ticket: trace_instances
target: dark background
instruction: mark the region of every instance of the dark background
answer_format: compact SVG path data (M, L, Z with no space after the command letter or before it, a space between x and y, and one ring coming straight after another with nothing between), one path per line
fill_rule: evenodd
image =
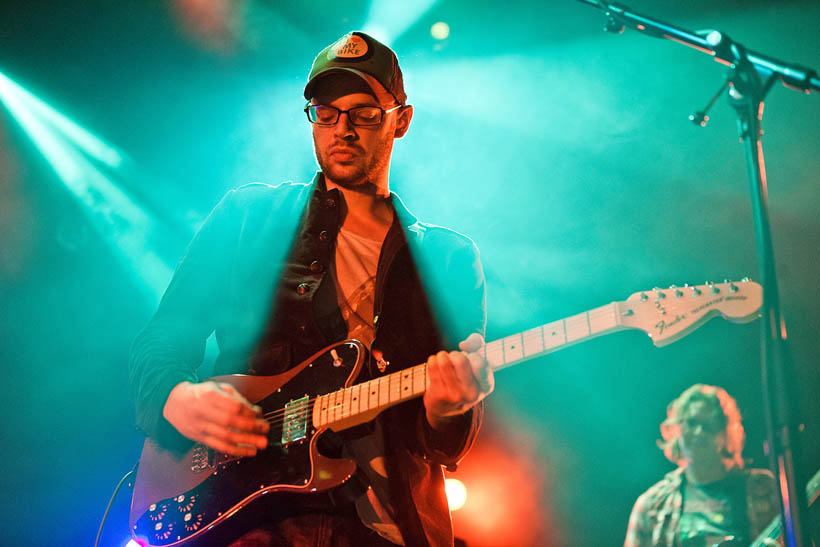
M65 124L27 125L7 82L0 87L0 357L4 375L0 508L4 543L91 545L111 490L140 454L126 369L129 343L148 318L195 226L227 189L250 181L309 180L315 167L300 91L315 52L353 28L383 29L399 54L415 115L412 130L395 148L390 184L422 219L463 230L478 242L488 280L489 339L495 339L659 286L758 276L743 147L738 143L734 113L721 96L705 129L693 126L686 116L704 105L723 82L725 68L697 51L630 32L617 36L602 33L603 14L576 2L440 0L423 9L400 2L130 1L43 2L5 0L0 6L0 73L109 145L124 161L110 165L81 147L82 139ZM454 515L457 533L471 545L616 545L622 542L633 499L673 467L654 446L667 403L695 381L721 385L737 398L747 430L746 458L765 467L758 322L740 326L716 319L676 344L657 350L641 332L617 333L498 373L481 440L454 476L467 485L468 503ZM796 366L807 474L820 467L818 377L820 196L820 95L804 96L777 84L767 98L764 122L772 226L783 307ZM750 48L789 61L820 68L820 1L690 1L633 0L632 8L689 29L720 28ZM102 544L122 546L127 539L127 490L114 506ZM447 40L431 38L430 26L440 20L451 26ZM47 136L56 134L70 154L55 153Z

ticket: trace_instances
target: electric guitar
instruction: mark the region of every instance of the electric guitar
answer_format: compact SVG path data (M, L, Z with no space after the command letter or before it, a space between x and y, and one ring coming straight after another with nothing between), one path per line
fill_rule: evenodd
M426 364L420 364L355 385L367 352L358 340L346 340L331 345L286 372L275 376L234 375L215 377L213 381L230 383L251 402L260 406L270 426L268 447L253 457L239 458L217 452L199 443L183 454L164 450L150 439L145 442L135 481L129 523L131 533L139 542L152 547L175 546L198 540L231 520L256 499L325 491L342 484L354 474L357 465L350 459L331 459L319 453L318 440L327 430L338 431L369 421L389 407L423 395L426 388ZM625 302L615 302L485 344L485 357L494 371L606 334L627 329L645 330L658 348L686 336L710 318L719 315L735 323L754 321L762 304L762 286L747 279L742 281L648 290L631 295Z

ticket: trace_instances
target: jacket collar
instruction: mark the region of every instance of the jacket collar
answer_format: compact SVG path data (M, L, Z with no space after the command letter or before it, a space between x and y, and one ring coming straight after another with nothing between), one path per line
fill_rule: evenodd
M418 219L406 206L397 193L390 191L390 202L402 227L404 228L406 232L411 233L416 236L421 236L423 232ZM310 184L315 188L314 192L320 196L332 191L327 189L324 175L321 171L317 171Z

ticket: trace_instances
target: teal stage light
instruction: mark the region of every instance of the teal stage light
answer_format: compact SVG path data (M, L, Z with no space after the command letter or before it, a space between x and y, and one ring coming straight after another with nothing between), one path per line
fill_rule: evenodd
M154 220L116 181L116 175L121 175L127 163L120 152L51 107L0 72L0 101L26 133L65 187L81 206L89 222L122 262L148 297L156 301L170 278L171 268L148 243L154 228Z

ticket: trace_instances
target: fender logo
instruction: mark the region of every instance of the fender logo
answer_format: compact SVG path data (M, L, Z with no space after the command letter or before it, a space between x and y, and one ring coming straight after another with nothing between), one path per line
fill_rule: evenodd
M676 314L675 318L671 321L667 323L666 320L662 320L655 324L655 328L658 330L658 334L663 334L664 330L677 324L682 321L687 317L685 313L681 315Z

